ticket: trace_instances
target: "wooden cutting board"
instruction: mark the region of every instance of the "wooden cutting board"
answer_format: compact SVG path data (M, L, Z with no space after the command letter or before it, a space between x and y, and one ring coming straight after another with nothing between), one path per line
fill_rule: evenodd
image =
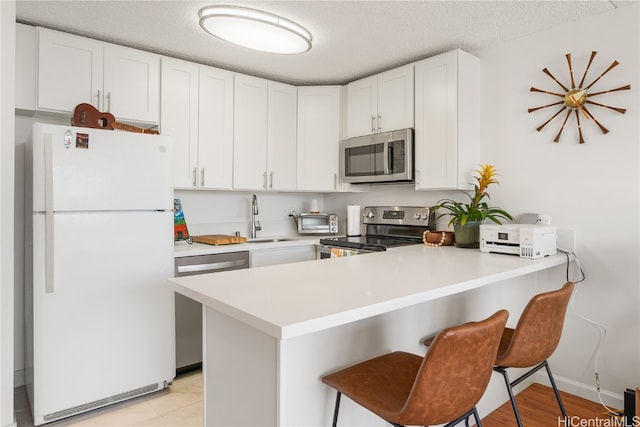
M199 236L192 236L193 242L203 243L213 245L224 245L231 244L246 243L247 239L246 237L235 236L229 235L203 235Z

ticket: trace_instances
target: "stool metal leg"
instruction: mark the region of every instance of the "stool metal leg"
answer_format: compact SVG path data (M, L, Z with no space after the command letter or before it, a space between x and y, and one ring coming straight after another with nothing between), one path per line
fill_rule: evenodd
M510 383L508 375L505 368L501 367L494 367L494 371L498 372L502 374L506 385L509 397L516 420L518 427L522 427L522 424L519 412L516 405L515 398L513 392L511 383Z
M338 391L336 395L336 399L335 403L333 421L332 426L335 427L337 427L337 423L339 408L340 404L341 392Z
M474 407L473 410L473 414L476 421L476 427L482 427L481 421L476 407ZM468 419L467 420L468 422Z
M566 421L568 418L567 414L562 401L558 390L553 377L551 370L547 361L545 361L544 364L553 389L564 420Z

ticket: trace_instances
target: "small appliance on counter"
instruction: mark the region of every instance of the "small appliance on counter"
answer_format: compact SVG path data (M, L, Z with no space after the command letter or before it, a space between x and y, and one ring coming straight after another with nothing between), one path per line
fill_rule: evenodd
M300 213L297 220L298 233L302 235L316 235L337 234L338 230L338 218L336 214L322 213Z
M531 224L506 224L502 225L494 224L482 224L480 227L480 251L496 253L518 255L523 258L528 258L535 259L556 254L556 250L557 236L556 227Z

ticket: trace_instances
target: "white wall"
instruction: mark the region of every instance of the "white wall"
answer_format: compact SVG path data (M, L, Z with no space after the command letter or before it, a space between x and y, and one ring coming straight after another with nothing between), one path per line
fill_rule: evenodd
M560 387L575 394L598 401L594 391L594 354L600 335L599 329L579 318L578 313L602 324L608 329L598 365L601 385L605 400L620 407L623 389L640 385L640 321L638 308L640 275L638 264L640 258L639 219L639 72L639 4L515 40L474 53L482 59L483 104L480 112L482 121L482 161L496 165L501 174L501 185L490 188L491 202L515 214L534 212L550 215L553 224L576 229L577 253L588 278L580 285L574 297L575 313L569 313L562 341L551 362ZM628 109L624 115L594 107L588 109L611 131L606 136L592 123L581 121L586 143L578 145L574 119L566 125L560 144L552 142L563 119L555 119L542 134L534 129L556 111L551 108L539 114L528 114L526 109L553 102L552 97L528 92L531 86L556 91L560 88L541 71L546 67L566 85L570 85L565 54L572 53L574 76L579 82L592 50L598 51L587 78L588 83L617 59L621 63L592 88L598 91L630 84L632 89L598 97L598 102ZM346 214L345 204L407 204L428 205L447 195L441 192L413 192L409 186L379 186L370 193L329 195L324 199L327 209ZM512 312L512 320L520 312Z
M602 324L608 329L598 365L602 390L620 395L625 388L640 385L639 312L638 307L640 274L637 266L640 258L639 227L639 94L640 4L635 5L553 29L482 51L484 100L482 123L483 156L486 160L498 164L504 177L497 197L507 209L538 212L550 215L554 223L576 227L577 252L588 278L579 287L574 301L576 312ZM557 91L560 87L540 70L546 67L566 85L570 85L565 54L571 52L575 79L579 82L592 50L598 52L587 76L587 82L591 82L615 60L621 63L591 88L595 92L631 84L631 89L593 98L597 102L627 109L626 115L589 105L589 111L611 131L605 136L592 121L581 120L586 144L579 145L574 117L568 122L559 143L552 143L563 119L557 118L539 133L534 129L556 112L553 107L529 115L526 109L554 102L553 97L529 92L529 86ZM594 354L599 334L598 328L570 314L562 343L552 360L554 369L565 390L594 399Z
M14 424L13 386L14 352L14 215L14 91L15 71L14 67L15 47L15 1L1 1L0 6L0 194L0 340L1 344L0 349L0 426L10 426Z

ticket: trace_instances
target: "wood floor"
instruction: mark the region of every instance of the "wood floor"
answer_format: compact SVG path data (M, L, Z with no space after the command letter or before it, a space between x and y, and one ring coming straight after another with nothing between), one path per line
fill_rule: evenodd
M178 377L170 389L139 398L49 424L48 427L198 427L203 426L202 375L198 372ZM560 427L620 425L618 424L596 424L595 419L607 419L601 413L603 409L599 404L561 392L563 401L569 416L574 417L569 425L558 423L559 410L552 389L539 384L534 384L518 394L516 398L524 427ZM509 401L495 411L481 419L483 427L516 427L515 420ZM17 427L32 427L33 425L23 386L16 393Z
M524 427L551 427L596 426L614 425L596 421L596 419L608 419L609 417L602 414L604 410L603 405L562 392L560 392L570 422L566 424L560 421L560 411L552 389L537 383L528 387L516 396L516 400L521 418ZM511 404L507 402L496 410L482 419L482 427L515 427L516 423Z

